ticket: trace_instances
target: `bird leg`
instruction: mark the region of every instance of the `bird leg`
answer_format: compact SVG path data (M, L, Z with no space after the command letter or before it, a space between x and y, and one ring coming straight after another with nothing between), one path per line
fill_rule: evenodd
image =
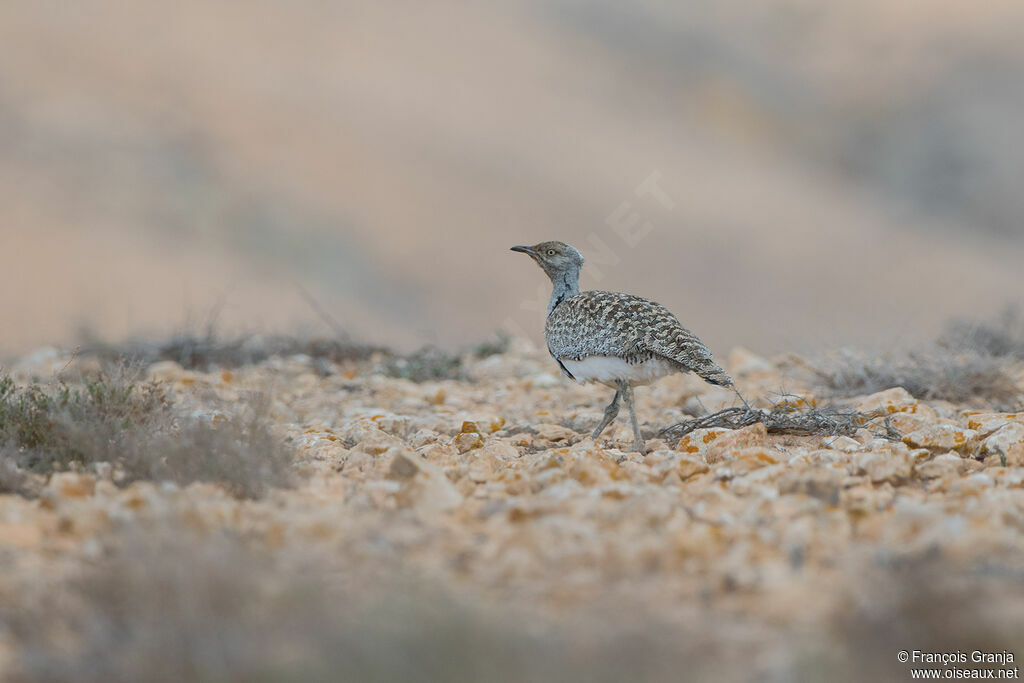
M597 439L604 430L618 415L620 407L620 398L621 392L617 391L611 403L605 409L603 418L601 422L592 434L592 439Z
M623 397L629 411L634 437L634 449L642 455L646 455L646 450L645 443L641 435L636 413L633 391L631 386L624 380L619 380L619 392L623 394Z

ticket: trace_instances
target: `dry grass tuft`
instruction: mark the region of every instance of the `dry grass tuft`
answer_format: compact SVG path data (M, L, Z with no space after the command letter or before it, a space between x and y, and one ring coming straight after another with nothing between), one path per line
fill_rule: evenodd
M922 352L874 356L846 350L828 357L811 367L816 382L834 396L841 397L869 394L895 387L902 387L918 399L963 402L982 400L1001 402L1011 401L1021 392L1011 374L1018 362L1013 358L988 355L971 350L952 351L937 346Z
M418 383L444 380L467 381L471 379L466 372L464 362L469 357L484 358L504 353L508 350L511 338L504 334L499 334L495 340L483 342L469 349L450 352L428 345L408 355L391 355L380 365L379 370L388 376L410 380Z
M923 349L902 353L873 354L845 349L813 362L807 367L812 381L834 396L842 397L868 394L898 386L904 388L917 398L927 400L945 400L964 403L983 401L1007 405L1019 400L1023 390L1016 381L1024 355L1024 321L1015 309L1008 309L993 322L954 321L950 323L937 342Z
M257 398L248 404L232 407L231 416L216 421L204 416L178 417L162 385L141 381L138 368L121 366L84 379L79 386L61 382L18 387L10 377L0 377L0 486L9 491L32 496L37 482L31 475L45 476L61 470L109 470L115 482L121 485L140 480L169 481L184 485L198 480L222 484L238 497L262 496L268 486L282 486L288 483L292 460L291 453L269 428Z
M419 383L430 381L452 380L463 381L468 379L463 367L463 354L458 352L449 352L433 346L426 346L408 355L394 355L385 359L378 368L379 372L390 377L405 379Z
M955 351L971 351L1000 359L1011 357L1024 360L1024 318L1019 309L1010 307L1005 310L993 320L988 322L983 321L955 320L949 323L938 341L938 346Z
M589 681L610 683L635 677L655 681L677 680L679 667L694 647L650 632L636 635L623 628L614 641L592 642L578 634L508 617L513 608L497 611L468 606L464 600L392 577L387 572L326 569L324 563L339 560L291 555L286 559L249 549L234 537L213 535L199 540L172 528L156 531L146 528L122 534L84 575L23 597L18 610L0 610L0 621L17 652L15 682L125 682L340 681Z
M81 345L79 353L84 356L93 356L109 362L128 362L147 365L160 361L173 361L189 370L210 371L217 369L242 367L260 363L270 358L304 355L316 362L337 363L368 360L376 354L389 354L388 350L382 347L354 342L346 337L328 338L309 338L281 336L242 335L224 338L213 329L203 334L182 334L160 343L138 341L113 344L91 339Z
M963 566L937 556L915 557L904 562L878 557L856 564L840 559L850 580L836 584L838 610L812 633L775 626L760 631L753 613L738 620L720 620L698 610L690 620L667 625L648 615L635 615L647 625L636 629L622 624L631 621L629 611L594 619L597 612L552 621L533 618L506 604L499 611L371 568L356 569L337 556L274 555L252 549L231 535L213 534L199 538L172 527L125 527L107 545L102 555L72 577L20 593L17 608L0 606L0 627L14 654L11 681L61 683L292 681L591 681L599 683L627 680L678 681L682 670L693 680L793 680L816 681L905 680L909 666L897 662L898 650L1012 652L1022 635L1019 613L1023 598L1019 577Z
M132 341L116 344L104 342L85 332L77 354L83 357L93 357L109 364L129 364L147 366L159 361L173 361L187 369L208 372L218 369L230 369L259 364L271 358L302 356L309 358L320 375L330 375L333 364L380 359L375 370L388 376L419 382L447 380L465 381L469 379L464 369L464 360L469 357L483 358L507 352L511 339L504 333L466 349L447 351L430 344L408 354L399 354L386 347L355 342L342 332L330 338L247 335L224 337L211 328L201 334L191 333L181 334L163 342Z
M941 676L949 667L897 662L897 652L901 650L931 652L967 653L967 662L955 665L966 678L984 678L986 670L1005 668L998 664L970 662L970 652L1015 652L1024 634L1019 615L1024 599L1019 575L982 567L970 567L932 555L867 566L859 574L861 580L846 587L843 605L824 632L828 639L808 649L788 676L790 680L852 681L875 680L909 680L911 668L936 668ZM1006 665L1011 676L1019 661Z

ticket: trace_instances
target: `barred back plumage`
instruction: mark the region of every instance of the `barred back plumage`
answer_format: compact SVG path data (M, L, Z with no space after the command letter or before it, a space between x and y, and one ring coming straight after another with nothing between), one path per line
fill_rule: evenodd
M710 383L722 386L732 386L733 382L727 373L714 362L710 350L667 309L656 302L637 296L617 292L587 291L566 298L557 304L547 316L545 335L550 353L557 359L582 360L589 356L613 356L634 364L659 357L678 366L679 372L693 372Z

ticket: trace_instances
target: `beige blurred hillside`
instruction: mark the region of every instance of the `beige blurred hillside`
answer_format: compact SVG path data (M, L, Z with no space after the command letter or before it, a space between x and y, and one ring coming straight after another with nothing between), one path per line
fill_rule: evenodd
M765 3L721 2L346 3L191 0L173 3L97 1L67 5L23 1L0 4L0 254L1 354L15 354L44 343L71 343L83 324L108 337L165 333L220 306L224 328L278 329L317 319L298 293L297 282L361 338L402 346L467 343L510 323L539 337L538 294L543 276L507 247L555 237L578 245L602 274L586 284L649 295L667 304L716 349L745 345L768 351L930 336L944 319L957 315L985 316L1020 297L1024 195L1018 190L1024 167L1024 48L1018 39L1024 8L1019 2L869 2L824 5L806 0ZM653 229L628 247L606 221L625 204ZM635 195L635 187L654 173L673 206Z

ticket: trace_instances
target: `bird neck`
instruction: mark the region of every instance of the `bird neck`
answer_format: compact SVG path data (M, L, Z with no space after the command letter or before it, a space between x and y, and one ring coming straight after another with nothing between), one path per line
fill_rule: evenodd
M548 315L550 315L557 305L567 298L579 293L579 281L580 271L578 268L553 274L551 278L553 286L552 294L548 309Z

